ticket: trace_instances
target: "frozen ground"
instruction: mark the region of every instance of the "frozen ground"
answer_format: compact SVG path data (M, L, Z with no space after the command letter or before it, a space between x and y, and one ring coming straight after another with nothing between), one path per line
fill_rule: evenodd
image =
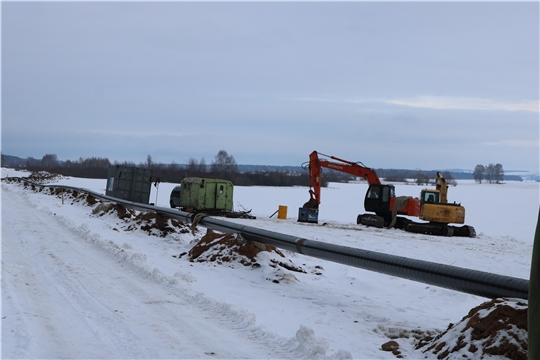
M395 355L381 350L381 345L395 337L402 355L407 358L436 358L414 350L413 331L436 333L457 322L473 308L488 300L482 298L290 253L285 256L306 273L300 273L267 266L270 254L259 255L260 267L247 267L238 263L192 262L184 255L205 233L176 232L163 237L142 230L112 214L92 214L93 206L67 198L63 205L59 197L25 190L19 184L2 184L2 358L322 358L393 359ZM500 185L459 182L458 186L449 188L449 197L467 208L467 223L477 228L478 238L444 238L406 233L399 230L381 230L355 225L356 215L362 212L366 184L332 184L323 191L318 225L296 223L297 209L308 199L307 188L235 187L234 203L237 210L251 209L257 220L231 220L278 232L355 247L528 279L533 238L539 206L539 188L537 182L510 182ZM55 182L85 188L104 193L105 180L65 178ZM166 208L173 184L164 183L152 192L151 201ZM421 187L397 184L396 195L418 195ZM288 219L268 218L280 205L288 206ZM2 177L27 175L8 169L2 169Z

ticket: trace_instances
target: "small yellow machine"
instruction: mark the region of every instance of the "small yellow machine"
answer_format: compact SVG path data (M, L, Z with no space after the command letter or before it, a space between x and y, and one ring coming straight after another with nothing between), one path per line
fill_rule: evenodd
M465 221L465 208L459 204L453 203L448 203L447 198L447 190L448 186L445 179L440 172L437 172L436 185L436 189L425 189L421 191L420 200L421 202L419 218L422 220L431 222L448 224L451 223L463 224Z

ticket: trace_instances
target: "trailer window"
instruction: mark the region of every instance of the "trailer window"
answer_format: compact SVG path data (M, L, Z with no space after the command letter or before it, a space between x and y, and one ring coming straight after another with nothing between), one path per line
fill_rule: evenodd
M220 189L220 194L223 194L224 190L223 184L222 186L221 184L219 191Z

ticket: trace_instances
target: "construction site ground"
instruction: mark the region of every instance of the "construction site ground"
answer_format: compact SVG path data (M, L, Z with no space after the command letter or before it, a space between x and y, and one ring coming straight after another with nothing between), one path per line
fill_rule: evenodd
M103 357L93 344L106 340L104 350L116 357L174 357L387 358L519 358L525 356L527 344L523 317L527 302L515 299L486 299L306 257L244 240L240 236L208 232L202 228L194 236L187 225L146 214L125 211L109 204L102 204L82 194L65 194L63 205L59 193L2 183L2 234L4 251L3 272L3 330L3 357L72 357L75 353L90 357ZM477 238L445 238L405 233L398 230L370 229L350 223L329 220L314 224L297 223L294 217L281 220L253 209L257 219L230 219L237 222L312 239L526 278L532 241L511 231L506 235L481 232ZM214 344L211 338L226 335L227 343ZM62 180L77 186L78 178ZM249 211L246 197L241 207ZM189 331L194 326L205 331ZM84 330L72 332L82 324ZM77 338L77 346L68 343ZM163 332L169 334L167 338L158 335ZM45 284L57 284L48 289Z

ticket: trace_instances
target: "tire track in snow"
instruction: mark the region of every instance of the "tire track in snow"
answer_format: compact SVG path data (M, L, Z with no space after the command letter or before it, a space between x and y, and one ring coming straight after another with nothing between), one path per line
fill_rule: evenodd
M51 357L77 357L79 351L78 342L86 339L91 345L84 348L103 348L107 352L99 351L85 355L89 357L123 357L123 354L133 357L145 354L140 350L134 350L137 346L120 346L122 339L117 334L128 331L127 327L120 329L116 326L107 325L107 319L112 313L107 311L85 287L79 279L82 274L78 273L79 266L61 261L58 256L67 255L79 261L85 261L79 254L74 254L71 248L65 244L70 242L60 228L50 225L48 217L34 211L24 213L27 217L22 221L13 216L22 212L11 213L20 206L10 197L3 196L3 205L10 210L3 210L3 217L10 226L3 226L3 247L10 255L3 258L3 267L8 275L5 282L11 287L10 296L18 301L12 303L17 311L31 311L35 320L26 326L26 331L16 338L18 342L27 342L26 346L19 348L33 357L33 353L43 353ZM62 314L57 311L58 307L62 308ZM24 285L32 287L30 292ZM7 315L12 316L17 313L12 312ZM64 321L65 317L72 321Z
M204 352L219 354L223 357L246 356L246 351L231 352L226 346L216 346L208 339L225 338L223 331L196 330L196 328L214 328L210 321L196 319L194 315L185 314L170 316L178 311L178 306L162 308L151 302L167 296L153 281L144 280L141 287L138 277L133 282L117 262L116 267L100 261L104 254L89 251L85 242L81 248L73 234L66 236L65 230L46 223L53 219L41 210L41 214L29 214L25 226L33 222L50 234L55 234L55 241L45 240L38 245L39 237L27 237L28 247L18 247L12 242L10 247L14 249L21 248L19 253L12 253L12 259L24 258L29 246L40 246L43 254L27 258L24 264L28 273L38 276L35 295L49 300L51 304L44 304L40 310L41 299L32 298L32 294L26 296L25 302L41 313L42 319L28 326L31 339L31 333L39 332L38 339L47 338L47 343L56 345L46 347L42 344L30 344L27 351L31 358L34 352L43 352L50 357L77 357L77 347L72 345L82 340L91 342L97 348L103 348L102 352L84 355L84 357L129 357L205 357ZM72 320L54 324L59 316L66 316ZM177 325L187 321L196 323L183 329ZM262 350L243 345L251 352L261 354ZM59 305L63 308L64 314L53 314ZM123 313L115 312L110 306L120 309L131 309ZM170 296L169 305L179 302L176 297ZM4 205L12 209L16 206L14 202L7 204L4 197ZM161 347L170 348L164 352L150 350ZM176 346L186 339L190 346ZM105 292L109 294L99 301ZM140 331L136 335L131 329ZM15 228L14 233L23 230Z

